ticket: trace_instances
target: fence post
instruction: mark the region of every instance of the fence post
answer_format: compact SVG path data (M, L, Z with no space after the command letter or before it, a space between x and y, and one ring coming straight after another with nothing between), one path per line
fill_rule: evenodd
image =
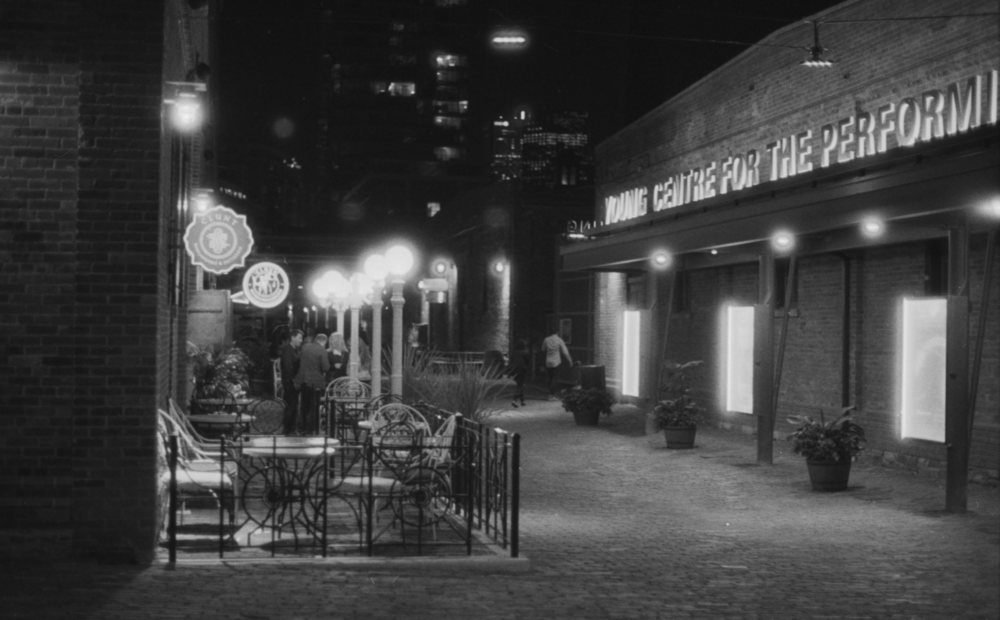
M515 558L519 557L519 502L520 480L520 435L516 433L512 435L511 492L512 496L511 501L511 557Z
M218 499L219 507L218 549L219 559L223 559L224 555L225 541L225 513L228 509L230 500L229 494L232 493L232 501L235 502L235 486L231 492L227 492L225 464L225 438L220 436L219 443L220 448L219 471L219 495Z
M176 521L177 499L177 484L176 475L178 455L178 436L174 433L169 436L168 443L169 447L168 462L169 474L168 525L168 564L170 568L174 568L176 563Z

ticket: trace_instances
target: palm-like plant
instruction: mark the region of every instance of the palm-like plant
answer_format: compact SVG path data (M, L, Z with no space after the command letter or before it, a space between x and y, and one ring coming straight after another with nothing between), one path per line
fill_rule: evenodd
M691 390L688 377L688 371L702 364L701 360L682 363L670 361L666 362L663 369L664 375L661 393L664 397L653 407L653 414L656 430L680 427L688 428L696 426L701 420L704 409L690 395Z
M796 454L803 455L807 460L817 462L838 462L849 461L864 448L865 440L865 433L863 428L854 421L850 413L854 406L849 406L842 409L840 416L828 422L825 420L822 410L818 421L806 416L790 416L788 422L799 425L786 439L793 441L793 449Z

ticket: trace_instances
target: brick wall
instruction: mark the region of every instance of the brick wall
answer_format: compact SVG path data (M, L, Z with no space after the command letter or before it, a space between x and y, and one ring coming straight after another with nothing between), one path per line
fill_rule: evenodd
M598 195L612 194L645 183L657 182L670 175L753 149L760 150L775 139L846 118L859 108L874 112L880 105L995 68L1000 49L996 19L979 17L942 20L909 20L827 25L821 30L821 43L840 55L839 62L827 70L806 70L798 64L804 55L801 46L812 43L812 30L801 22L782 28L764 41L768 46L754 47L596 147ZM842 3L822 14L824 20L870 19L895 15L917 16L996 12L995 0L857 0ZM602 219L601 205L597 205L597 216Z
M838 63L826 70L803 70L801 46L811 42L812 30L802 23L789 25L707 77L597 146L598 203L594 213L603 218L602 196L656 183L674 174L764 146L775 139L848 117L858 109L872 112L881 105L997 68L1000 49L997 19L990 17L957 17L949 19L907 20L824 24L820 37ZM777 415L777 436L785 436L787 415L836 408L841 402L841 360L843 344L840 309L845 258L850 270L849 397L870 437L870 453L918 467L943 469L944 446L899 438L895 400L898 302L903 295L924 296L924 241L799 258L797 311L789 318ZM665 357L676 360L705 359L706 365L694 378L695 390L710 407L715 422L755 431L757 422L752 416L722 413L720 403L719 317L725 303L755 304L758 293L757 263L745 263L689 271L690 310L671 316ZM994 299L985 333L983 362L971 458L972 468L997 478L996 456L1000 439L1000 319L995 308L1000 265L994 265ZM824 20L867 20L890 16L951 15L996 12L994 0L857 0L842 3L821 15ZM613 288L600 295L610 303L598 304L595 328L599 355L617 360L617 345L612 328L627 286L624 279L601 274L599 286ZM974 337L982 308L978 304L983 286L985 247L983 235L972 235L970 251L970 335ZM651 286L659 301L649 300L655 320L663 322L666 291ZM782 321L775 318L775 342L780 342Z
M154 446L157 387L159 200L159 119L163 28L162 3L112 0L100 3L58 2L4 3L0 52L0 151L4 181L0 185L0 315L5 335L0 354L5 371L0 380L0 537L4 554L43 553L149 559L155 532L155 471Z

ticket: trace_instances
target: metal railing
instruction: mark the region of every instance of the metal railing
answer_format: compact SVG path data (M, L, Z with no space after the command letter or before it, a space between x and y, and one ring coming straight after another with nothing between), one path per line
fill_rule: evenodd
M432 436L408 438L402 446L377 443L370 437L356 441L317 437L252 436L236 440L221 438L214 447L215 463L184 463L175 434L166 438L166 545L171 565L181 557L250 557L260 559L304 555L326 557L330 554L384 555L473 554L487 544L499 547L515 558L519 553L519 436L458 416L453 436L445 447ZM434 430L451 414L425 405L419 407Z

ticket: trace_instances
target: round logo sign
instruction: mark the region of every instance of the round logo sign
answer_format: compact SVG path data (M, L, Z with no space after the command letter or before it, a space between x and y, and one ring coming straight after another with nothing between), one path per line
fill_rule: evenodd
M185 246L193 264L201 266L207 271L217 274L224 274L238 267L242 267L253 246L253 235L246 222L246 217L226 207L217 206L201 214L196 215L193 221L188 225L184 237Z
M243 290L248 300L255 306L266 309L276 307L284 301L289 291L289 280L287 274L279 265L269 262L261 262L253 265L246 272L243 279Z

